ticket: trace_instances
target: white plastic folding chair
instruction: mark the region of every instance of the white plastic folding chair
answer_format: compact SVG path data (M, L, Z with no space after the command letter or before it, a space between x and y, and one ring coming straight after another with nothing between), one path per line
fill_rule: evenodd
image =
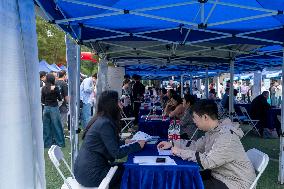
M247 155L251 162L255 170L258 174L253 183L250 187L250 189L251 189L255 188L260 177L266 168L268 164L269 160L269 156L266 154L254 148L247 151Z
M121 132L126 131L124 130L129 129L133 127L134 125L134 123L135 117L127 117L126 115L123 111L122 109L121 111L121 117L122 115L121 122L122 120L125 124L125 125L121 130Z
M64 156L59 146L53 145L52 145L50 149L48 151L49 156L56 169L64 181L64 183L61 187L61 189L108 189L109 184L118 167L116 166L111 168L108 173L99 186L100 187L85 187L79 184L76 180L72 171L64 158ZM66 178L60 169L60 162L62 161L69 171L71 175L71 177Z
M259 132L259 131L256 126L259 121L260 120L255 120L251 119L251 118L248 113L245 107L239 106L241 107L239 107L243 115L244 116L242 120L243 122L247 122L251 127L245 134L244 136L250 132L250 131L254 129L258 134L260 136L261 136Z

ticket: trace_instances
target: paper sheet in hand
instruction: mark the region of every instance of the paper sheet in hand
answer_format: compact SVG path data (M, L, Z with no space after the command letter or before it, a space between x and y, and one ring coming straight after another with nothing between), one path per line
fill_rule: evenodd
M158 149L158 151L159 155L163 156L166 155L167 156L172 155L172 154L171 150L164 150Z
M177 165L173 159L168 156L134 156L133 162L138 164L141 165ZM157 163L156 160L157 158L161 158L161 157L166 159L165 163Z
M136 133L131 140L136 140L134 141L143 140L148 141L152 139L153 138L149 135L143 132L140 131Z

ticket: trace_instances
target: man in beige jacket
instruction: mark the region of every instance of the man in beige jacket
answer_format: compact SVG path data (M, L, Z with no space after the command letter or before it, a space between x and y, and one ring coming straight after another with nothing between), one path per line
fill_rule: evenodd
M163 149L172 148L172 153L175 155L180 157L185 160L197 162L203 170L201 173L205 189L249 189L255 178L256 177L254 169L250 161L247 156L240 140L243 135L243 133L238 124L234 124L228 119L220 121L218 119L218 111L216 103L214 101L206 100L201 100L192 107L193 119L198 128L206 132L205 136L191 143L189 147L184 146L172 147L172 144L168 142L162 142L158 144L158 148Z

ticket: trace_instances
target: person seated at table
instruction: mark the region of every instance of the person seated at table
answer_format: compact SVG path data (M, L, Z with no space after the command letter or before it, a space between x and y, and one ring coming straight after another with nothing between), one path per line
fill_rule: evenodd
M171 117L171 118L175 118L179 119L183 116L184 112L184 110L185 110L183 106L181 97L180 96L175 94L176 95L173 95L169 102L168 102L166 107L165 110L165 115Z
M251 119L258 120L259 120L258 124L257 125L259 131L261 135L262 137L263 135L264 128L266 128L268 127L267 121L268 119L268 112L271 107L267 101L268 97L269 97L269 93L268 91L264 91L261 95L258 96L252 101L251 106L251 112L250 110Z
M220 121L218 119L218 111L216 103L211 100L200 100L194 104L192 108L193 116L193 120L198 128L206 132L204 136L196 141L193 141L188 148L184 146L177 147L177 146L172 147L171 142L161 142L158 144L158 148L163 149L171 148L173 154L180 157L184 160L192 161L196 162L204 169L201 173L205 189L249 189L256 176L254 169L252 164L247 156L240 139L244 135L243 131L239 128L237 123L233 123L228 119Z
M195 97L194 96L189 94L185 94L184 97L183 101L183 105L184 109L185 109L184 114L181 119L181 124L180 131L181 139L190 140L197 140L198 138L198 134L199 133L195 132L197 128L192 118L192 113L191 108L193 104L194 106L195 101Z
M120 119L120 111L118 95L117 91L104 91L99 97L97 107L97 113L88 124L83 135L83 143L79 151L74 167L74 174L77 181L82 185L86 187L98 187L101 182L105 177L112 166L115 159L119 159L124 157L131 153L137 152L144 147L145 141L139 141L124 147L119 146L123 144L119 139L119 132L120 132L118 124ZM110 188L119 188L123 172L123 168L122 165L118 165L118 169L115 174L110 183ZM125 141L125 143L129 143L131 141Z
M166 92L165 98L165 102L163 107L164 111L166 107L168 104L170 105L174 103L171 101L173 95L176 95L176 91L175 93L174 89L168 89Z

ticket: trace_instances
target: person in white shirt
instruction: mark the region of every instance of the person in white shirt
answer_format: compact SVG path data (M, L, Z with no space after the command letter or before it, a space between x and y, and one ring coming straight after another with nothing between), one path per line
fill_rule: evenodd
M91 118L91 112L92 104L94 97L94 91L96 83L97 78L97 74L93 74L92 77L87 77L89 78L84 79L80 86L80 100L82 101L83 105L81 115L82 127L85 128Z

